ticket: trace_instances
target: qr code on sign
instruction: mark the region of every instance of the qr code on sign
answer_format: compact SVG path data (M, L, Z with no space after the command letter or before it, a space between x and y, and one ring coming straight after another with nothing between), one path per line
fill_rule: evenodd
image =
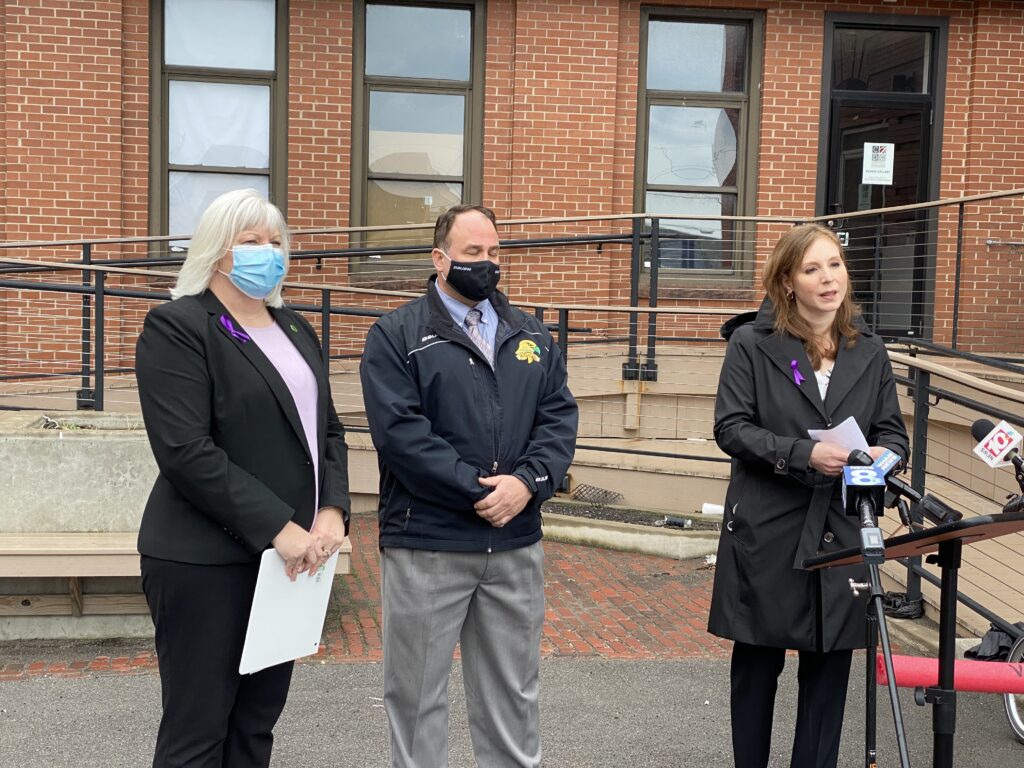
M880 162L885 160L886 154L886 145L872 145L871 152L873 162Z

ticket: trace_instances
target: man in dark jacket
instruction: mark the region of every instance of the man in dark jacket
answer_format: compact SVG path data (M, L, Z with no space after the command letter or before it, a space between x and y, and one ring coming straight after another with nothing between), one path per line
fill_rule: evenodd
M578 415L560 352L542 323L512 307L496 287L499 277L499 243L493 212L481 206L457 206L438 217L432 255L437 274L431 277L425 295L380 318L368 334L360 372L367 416L380 467L379 514L382 580L385 706L391 728L391 765L402 768L447 766L448 707L447 686L455 645L460 642L471 735L477 764L496 768L540 765L538 691L539 649L544 609L540 506L564 479L574 452Z

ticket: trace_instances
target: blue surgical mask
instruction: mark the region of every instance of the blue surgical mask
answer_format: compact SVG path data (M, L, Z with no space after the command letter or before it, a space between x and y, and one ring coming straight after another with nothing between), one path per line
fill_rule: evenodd
M279 284L285 275L285 265L283 251L270 244L262 245L236 245L232 247L233 266L231 272L227 276L240 291L254 299L265 299Z

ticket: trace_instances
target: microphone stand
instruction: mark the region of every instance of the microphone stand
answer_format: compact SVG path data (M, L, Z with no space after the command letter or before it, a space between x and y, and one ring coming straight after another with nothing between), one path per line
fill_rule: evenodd
M888 679L888 687L895 728L901 768L909 768L910 764L899 696L893 667L891 647L884 611L884 592L882 588L879 567L885 560L884 540L878 526L873 500L863 494L857 501L857 509L861 525L863 559L868 568L869 584L858 583L850 578L850 586L855 598L864 589L870 589L870 602L867 617L865 764L866 768L877 768L876 729L876 675L875 662L877 650L876 634L882 645L882 652Z
M938 565L941 572L938 671L938 684L916 690L914 699L919 705L932 704L933 768L954 768L954 741L956 728L955 645L958 576L964 542L974 543L1024 530L1024 503L1019 495L1000 514L963 520L961 513L925 494L917 505L917 511L937 524L934 530L920 530L883 541L879 529L867 526L873 522L876 500L856 492L856 486L877 488L876 476L863 483L851 476L843 488L855 487L855 495L847 499L847 513L862 520L862 548L853 547L805 559L802 566L810 570L867 562L872 579L870 584L849 583L853 590L871 589L876 616L880 621L885 667L889 675L889 688L895 718L902 765L908 766L900 712L897 704L891 655L884 620L878 565L883 560L911 557L928 552L927 563ZM868 741L868 767L875 768L874 741ZM869 732L874 735L874 725L869 723ZM868 659L871 667L877 663L875 659ZM893 489L888 477L885 484Z
M957 595L957 572L960 565L962 540L955 539L940 544L938 555L929 555L928 561L938 563L942 570L940 610L939 681L937 685L915 694L915 701L920 705L930 702L933 706L933 765L937 768L952 768L956 704L956 692L954 688L956 593ZM920 493L895 476L887 476L883 506L898 508L902 523L911 531L923 530L923 526L915 526L908 512L905 497L915 504L918 513L937 526L961 521L963 514L933 497ZM895 683L891 660L891 653L887 653L883 641L883 657L885 661L891 696ZM875 669L873 663L868 674L874 692ZM875 565L871 566L873 590L878 571ZM880 601L875 604L875 611L880 616L884 616ZM870 616L869 612L869 653L873 653L870 644ZM867 512L873 512L868 498ZM861 511L862 525L865 518Z

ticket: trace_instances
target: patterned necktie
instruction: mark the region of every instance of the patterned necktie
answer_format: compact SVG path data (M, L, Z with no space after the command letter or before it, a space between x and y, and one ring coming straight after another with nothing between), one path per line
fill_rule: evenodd
M465 324L468 335L481 352L489 364L493 365L493 350L492 346L485 337L480 327L482 313L479 309L473 308L468 311L465 320Z

